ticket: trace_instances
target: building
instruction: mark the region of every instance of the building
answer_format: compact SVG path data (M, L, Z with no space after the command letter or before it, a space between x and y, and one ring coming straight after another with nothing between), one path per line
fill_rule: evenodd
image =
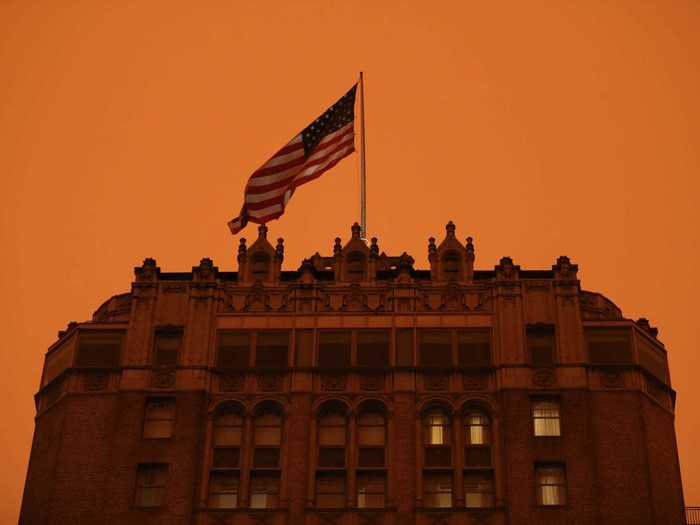
M136 269L131 292L109 298L86 323L70 323L47 352L37 402L37 418L20 519L21 524L122 524L360 525L683 524L682 492L674 427L674 402L664 346L646 319L628 320L610 299L581 289L575 264L560 256L549 270L523 270L507 256L492 270L475 270L472 238L461 244L451 221L439 246L432 237L428 245L429 270L417 270L410 255L386 256L373 238L367 246L356 223L346 245L336 238L332 256L313 255L296 271L282 271L283 241L269 244L265 225L250 248L241 238L237 272L222 272L207 258L189 272L162 273L152 258Z

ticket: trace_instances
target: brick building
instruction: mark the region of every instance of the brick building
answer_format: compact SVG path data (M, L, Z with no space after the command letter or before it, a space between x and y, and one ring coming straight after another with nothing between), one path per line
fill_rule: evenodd
M346 245L336 238L332 256L312 255L295 271L282 271L283 243L269 244L264 225L250 248L241 239L235 272L221 272L206 258L190 272L164 273L148 258L136 271L131 291L108 299L86 323L71 323L47 352L37 402L36 424L20 519L23 524L117 523L271 525L664 524L683 524L683 501L674 428L674 399L664 346L646 320L630 321L607 297L580 289L576 265L561 256L549 270L523 270L507 256L492 270L475 270L473 240L460 243L450 222L443 242L428 241L429 270L415 270L412 257L381 254L375 238L367 246L356 224Z

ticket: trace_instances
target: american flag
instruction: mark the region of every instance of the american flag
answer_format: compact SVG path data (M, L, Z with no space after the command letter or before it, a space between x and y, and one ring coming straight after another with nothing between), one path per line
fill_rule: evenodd
M227 224L234 235L244 228L248 222L265 223L281 216L296 187L315 179L334 166L342 159L354 151L354 106L357 83L347 93L276 153L261 167L253 173L249 179L244 192L244 203L239 215Z

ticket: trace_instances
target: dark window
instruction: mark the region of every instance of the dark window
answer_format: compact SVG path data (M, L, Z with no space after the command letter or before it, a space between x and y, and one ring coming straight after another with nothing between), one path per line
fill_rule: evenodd
M253 472L251 476L250 508L277 508L279 501L279 474L266 472L262 473Z
M646 339L642 335L637 336L639 355L639 359L640 365L662 382L667 384L667 364L665 352Z
M385 506L386 480L386 475L382 472L375 473L373 472L359 472L357 478L357 504L358 508L381 508Z
M322 414L319 420L318 432L319 458L319 467L329 468L342 467L345 465L345 450L347 435L347 422L344 414L332 413Z
M397 366L414 366L414 359L413 355L414 351L414 333L413 329L396 329L396 362Z
M227 369L243 369L249 367L250 341L250 335L246 332L222 332L219 337L219 345L217 367Z
M450 366L452 363L451 348L451 334L449 330L422 330L420 333L420 363L424 366Z
M347 269L348 279L352 281L358 281L364 279L365 267L365 258L363 254L359 253L350 253L347 258Z
M555 335L554 326L550 325L532 325L527 327L527 345L530 353L531 363L535 366L549 366L555 364Z
M448 252L443 258L443 274L444 280L453 281L458 280L459 276L459 255L454 252Z
M240 447L242 442L243 426L243 417L232 407L226 407L218 411L214 421L213 444L214 447L212 465L215 468L238 468L240 465Z
M255 424L254 441L255 447L253 458L253 465L257 468L275 468L279 466L280 451L280 447L282 440L282 418L279 414L272 412L259 414L255 419Z
M432 473L428 472L423 474L423 488L424 504L426 507L439 508L448 508L452 506L452 473Z
M319 467L326 468L339 468L345 466L345 448L339 448L321 447L319 450Z
M351 344L350 331L323 331L319 333L319 351L318 364L319 368L343 368L350 367Z
M175 411L175 403L174 399L152 399L147 401L145 412L143 435L144 438L168 438L172 436Z
M154 360L154 364L158 366L176 366L178 361L178 355L181 347L182 339L182 331L162 331L156 332L155 339Z
M256 448L254 452L253 466L256 468L277 468L279 465L279 461L280 453L278 448Z
M448 447L426 447L425 452L425 465L432 468L441 467L451 467L451 449Z
M477 508L492 507L494 499L493 480L493 476L491 472L464 472L464 479L465 506L468 508Z
M460 366L487 366L491 363L490 350L490 332L483 330L475 330L471 331L457 331L458 354Z
M535 466L538 504L544 506L554 506L566 504L566 476L564 464L540 464Z
M259 281L265 280L268 278L270 262L270 256L264 253L258 253L253 256L252 263L252 275L254 280Z
M313 330L296 330L296 337L295 360L295 365L302 367L309 367L313 366Z
M76 362L76 367L93 368L114 368L119 367L119 365L123 334L118 332L80 332Z
M587 328L585 332L591 364L631 364L633 361L632 351L630 341L630 330L627 328Z
M337 473L323 472L319 472L316 476L316 506L320 508L343 508L345 505L345 481L346 483L345 473L341 472Z
M167 478L168 468L168 464L140 464L137 468L137 473L135 497L135 505L138 507L159 507L164 505L165 499L165 489Z
M209 506L215 508L236 508L238 505L239 483L239 476L237 472L212 472L210 477L209 494Z
M263 368L287 368L288 360L289 332L261 332L257 334L256 355L255 362L256 366Z
M213 468L238 468L240 464L240 452L239 448L225 447L227 448L215 448L213 455Z
M358 366L375 367L386 367L389 363L389 332L385 330L379 331L364 331L362 330L357 333L358 338L357 345L357 356Z

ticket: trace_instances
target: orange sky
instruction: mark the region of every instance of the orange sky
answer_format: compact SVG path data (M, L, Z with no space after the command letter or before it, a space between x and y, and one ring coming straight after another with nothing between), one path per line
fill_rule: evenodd
M700 2L692 0L551 2L242 2L42 1L0 1L0 241L2 247L0 313L4 322L0 356L5 422L0 429L3 475L0 479L0 523L17 519L33 428L33 401L46 348L69 320L86 320L108 296L129 290L134 266L151 255L165 271L186 271L207 255L223 270L233 270L236 241L225 224L240 208L244 183L250 173L348 89L361 68L366 72L368 229L388 254L411 253L419 267L427 268L427 237L442 237L447 220L455 220L460 238L475 237L477 268L491 268L505 254L526 268L548 268L564 253L579 265L583 288L603 292L632 317L648 316L670 351L671 376L677 393L677 430L687 505L700 504L699 402L700 392L696 303L699 295L700 85ZM350 224L358 218L358 156L353 155L315 182L299 189L281 220L270 223L271 238L285 237L287 270L297 268L302 258L318 251L329 255L335 235L348 239ZM255 238L254 225L243 234Z

